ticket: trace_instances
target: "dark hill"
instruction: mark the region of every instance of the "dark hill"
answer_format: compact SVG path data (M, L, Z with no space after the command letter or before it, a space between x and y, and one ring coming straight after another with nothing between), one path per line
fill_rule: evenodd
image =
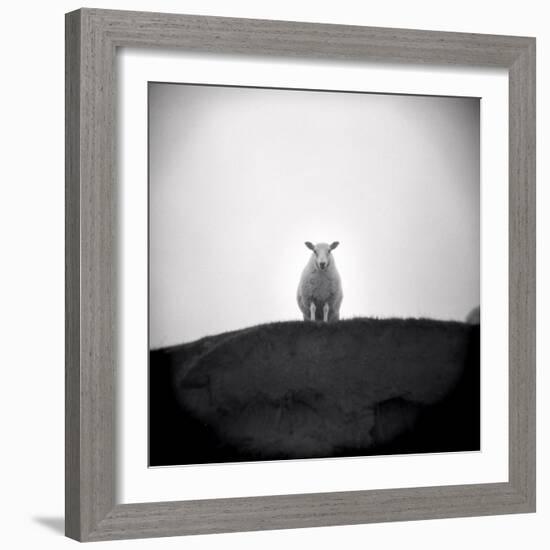
M191 343L150 352L150 465L159 465L231 461L475 450L479 449L479 327L456 322L408 319L381 320L359 318L330 323L293 321L262 325L206 338Z

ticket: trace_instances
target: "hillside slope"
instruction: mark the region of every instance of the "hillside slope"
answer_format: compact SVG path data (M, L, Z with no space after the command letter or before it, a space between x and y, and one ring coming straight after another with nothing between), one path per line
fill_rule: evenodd
M285 322L262 325L206 338L188 344L152 351L150 355L150 464L157 465L249 460L362 455L396 453L458 451L479 449L479 327L455 322L408 319L382 320L359 318L332 323Z

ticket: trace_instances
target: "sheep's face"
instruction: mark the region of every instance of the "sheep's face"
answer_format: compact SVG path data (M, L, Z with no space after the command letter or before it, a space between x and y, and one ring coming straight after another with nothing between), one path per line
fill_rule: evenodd
M330 265L332 260L332 256L331 251L338 246L339 242L334 242L330 245L326 243L318 243L314 245L309 241L305 243L308 248L312 251L315 257L315 262L318 269L325 271Z

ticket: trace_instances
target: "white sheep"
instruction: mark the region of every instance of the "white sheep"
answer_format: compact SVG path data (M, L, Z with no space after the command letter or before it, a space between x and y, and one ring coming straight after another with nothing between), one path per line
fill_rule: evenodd
M323 322L339 321L339 311L343 296L340 276L337 270L333 256L331 252L338 246L339 242L335 242L331 244L321 243L314 245L310 241L304 244L313 252L303 271L298 288L297 295L298 304L305 320L321 320L321 311Z

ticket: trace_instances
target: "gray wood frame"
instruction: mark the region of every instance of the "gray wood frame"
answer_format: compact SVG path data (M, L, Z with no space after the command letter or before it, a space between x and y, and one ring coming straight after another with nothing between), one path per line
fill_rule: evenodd
M535 38L377 28L88 9L66 14L66 535L82 541L367 523L371 522L535 512ZM187 501L117 505L114 498L116 306L114 268L116 256L115 213L115 57L118 46L152 48L165 47L207 52L230 52L256 55L470 65L509 69L509 174L510 224L509 297L510 301L509 394L509 482L486 484Z

